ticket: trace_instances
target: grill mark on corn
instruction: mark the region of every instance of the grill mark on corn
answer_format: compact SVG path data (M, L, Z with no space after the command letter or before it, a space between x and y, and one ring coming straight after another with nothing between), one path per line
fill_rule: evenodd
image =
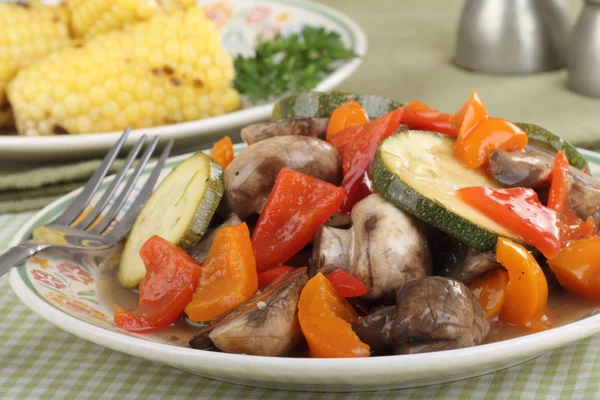
M158 77L162 76L163 72L159 69L158 68L155 68L151 69L152 74L156 76L157 77Z
M174 69L170 66L168 65L164 65L162 68L162 70L165 74L170 75L172 75L174 73Z
M175 86L180 86L182 85L182 81L178 78L174 77L171 77L169 80L169 82Z
M10 105L7 99L3 97L0 97L0 112L10 111Z
M193 80L193 85L199 88L205 87L204 86L204 82L200 79L197 78Z
M52 128L52 132L57 135L62 135L69 134L68 130L62 126L58 124L54 124Z
M22 1L18 1L14 3L17 6L19 6L23 8L30 8L30 5L27 3Z

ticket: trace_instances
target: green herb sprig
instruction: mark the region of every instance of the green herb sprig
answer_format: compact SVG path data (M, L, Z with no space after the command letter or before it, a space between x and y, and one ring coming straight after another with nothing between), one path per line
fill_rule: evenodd
M338 33L327 31L323 28L306 26L300 32L284 37L280 34L269 40L259 39L254 56L248 57L238 56L234 62L236 73L234 84L236 89L253 103L263 100L278 97L289 92L297 92L314 88L325 75L332 72L331 64L336 61L351 59L357 57L356 53L351 49L345 47Z

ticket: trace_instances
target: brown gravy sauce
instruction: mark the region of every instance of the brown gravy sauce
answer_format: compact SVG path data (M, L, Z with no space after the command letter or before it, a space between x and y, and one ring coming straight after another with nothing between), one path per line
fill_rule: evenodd
M137 290L126 289L121 286L116 275L116 268L108 267L101 267L97 279L96 285L98 299L102 305L109 310L113 310L115 305L117 305L129 311L136 311L139 296ZM171 344L176 344L185 347L189 347L189 341L198 329L189 325L183 319L170 326L170 327L153 332L149 339L157 339L156 341L163 342L167 341Z
M600 313L600 304L594 302L583 298L579 298L560 289L556 290L549 290L548 301L548 311L546 315L551 323L556 327L572 323L595 314ZM534 333L529 330L495 320L491 322L491 329L484 343L490 343L514 338Z
M562 290L551 290L549 293L547 317L556 327L571 323L600 312L600 304L584 299L576 297ZM120 285L116 276L116 268L101 268L97 283L97 291L99 299L106 308L112 310L115 304L129 311L133 311L137 308L138 296L137 291L125 289ZM152 333L153 336L187 348L188 342L198 329L181 320L167 328ZM491 322L491 329L484 343L491 343L527 335L534 332L495 320ZM304 344L288 356L297 357L306 356L306 348Z

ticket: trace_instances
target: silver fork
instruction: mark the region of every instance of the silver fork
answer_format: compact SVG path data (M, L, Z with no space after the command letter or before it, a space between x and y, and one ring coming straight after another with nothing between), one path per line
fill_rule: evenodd
M173 145L172 139L167 143L149 177L123 217L112 229L111 223L125 204L144 168L155 151L159 138L154 138L142 155L129 179L117 198L116 192L146 141L146 135L142 136L128 154L113 180L100 199L85 217L74 223L86 209L112 165L130 132L129 127L123 133L117 142L107 153L99 167L85 185L80 193L61 215L40 229L38 237L18 244L0 255L0 277L14 266L43 250L50 248L57 248L90 251L106 250L120 242L128 233L152 191ZM92 225L101 215L102 219L96 225ZM114 203L108 208L109 202L116 197Z

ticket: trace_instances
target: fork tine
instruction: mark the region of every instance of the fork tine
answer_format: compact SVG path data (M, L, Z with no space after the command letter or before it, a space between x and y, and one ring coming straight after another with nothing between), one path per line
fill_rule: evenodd
M89 231L90 233L101 234L109 225L119 212L126 202L142 172L154 151L158 142L159 138L155 137L143 154L133 173L118 198L108 211L102 218L102 219L94 228Z
M123 133L114 146L107 153L99 167L85 185L82 191L68 207L64 212L51 222L54 224L69 225L77 218L89 203L109 170L123 145L131 129L128 127Z
M72 227L84 230L92 224L96 220L115 193L130 167L146 140L146 135L143 135L129 153L124 161L122 166L108 188L106 190L99 201L95 204L92 210L82 221Z
M167 159L173 145L173 140L169 140L163 151L152 172L145 183L142 189L122 219L107 235L111 239L118 241L125 237L133 225L136 219L152 192Z

